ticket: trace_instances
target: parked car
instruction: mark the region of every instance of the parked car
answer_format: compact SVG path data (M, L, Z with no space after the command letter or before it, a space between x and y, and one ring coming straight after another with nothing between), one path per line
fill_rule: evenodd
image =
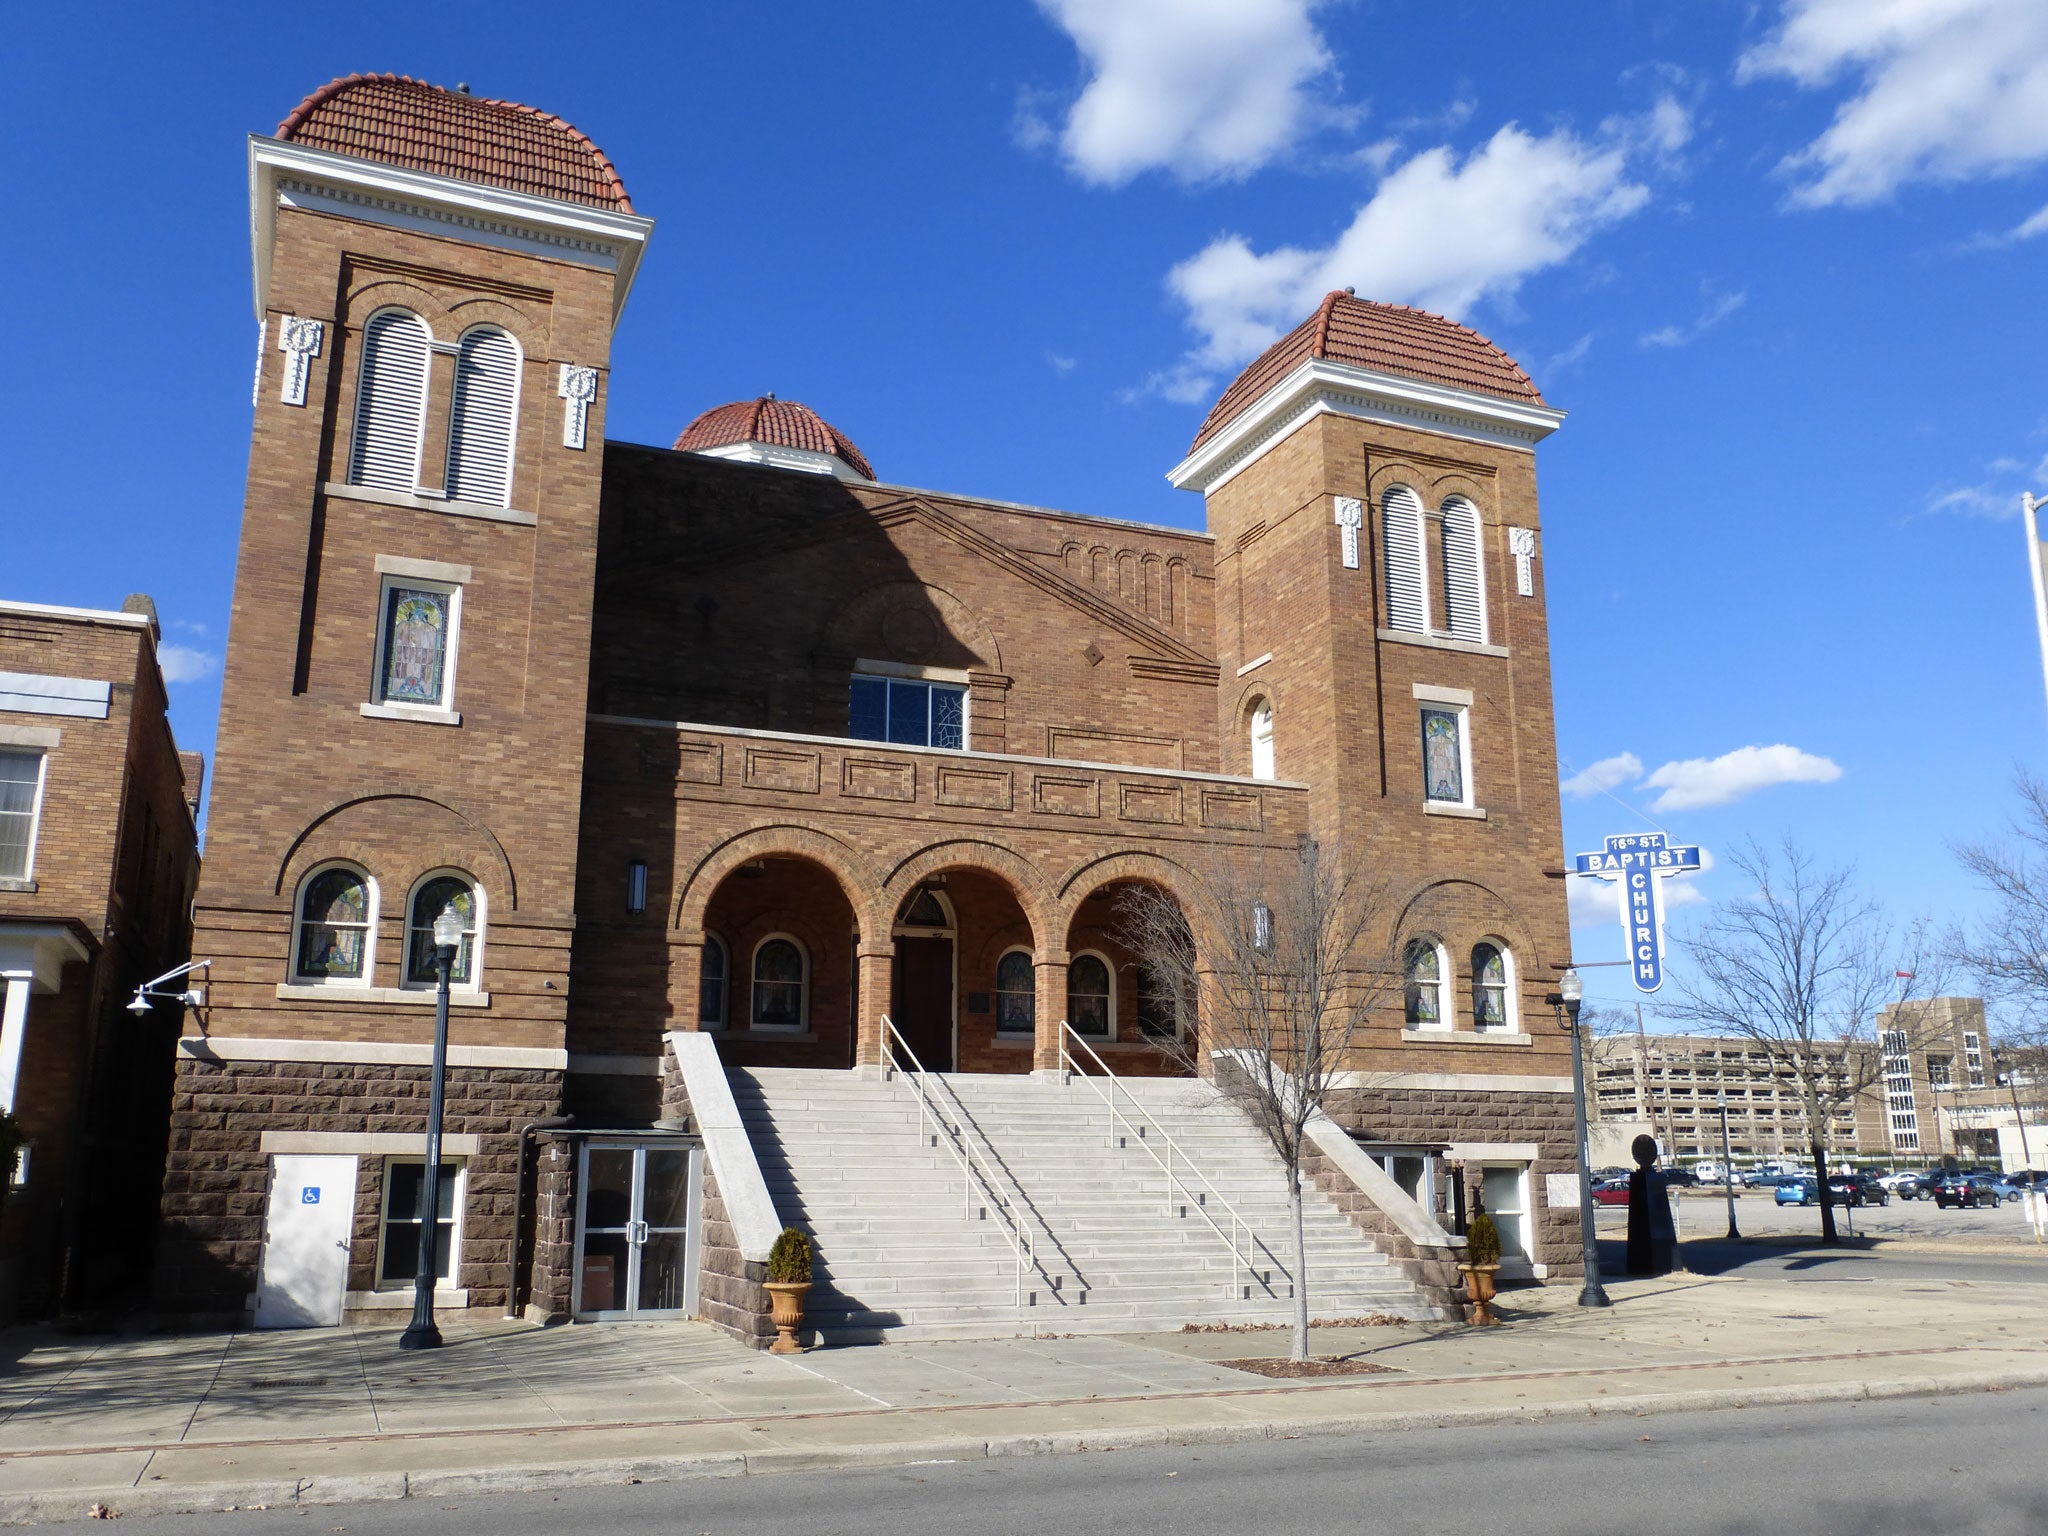
M1774 1195L1775 1203L1780 1206L1791 1205L1810 1205L1816 1203L1818 1186L1816 1179L1801 1176L1781 1178L1776 1187Z
M1829 1185L1832 1196L1841 1203L1854 1207L1870 1205L1887 1206L1891 1195L1878 1180L1862 1173L1830 1176Z
M1985 1174L1961 1174L1949 1176L1935 1185L1934 1196L1938 1207L1975 1208L1996 1205L2008 1198L2016 1199L2019 1191Z
M1592 1199L1598 1205L1627 1205L1629 1198L1629 1179L1624 1176L1599 1179L1592 1187Z

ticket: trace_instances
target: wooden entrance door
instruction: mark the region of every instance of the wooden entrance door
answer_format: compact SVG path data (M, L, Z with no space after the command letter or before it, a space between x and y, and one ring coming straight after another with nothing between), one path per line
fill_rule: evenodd
M953 940L949 938L914 938L898 936L895 941L896 955L892 1020L927 1071L953 1070Z

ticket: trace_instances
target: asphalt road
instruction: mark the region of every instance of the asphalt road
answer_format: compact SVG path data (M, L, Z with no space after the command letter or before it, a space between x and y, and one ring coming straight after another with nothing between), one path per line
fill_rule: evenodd
M1791 1247L1697 1239L1683 1243L1684 1267L1697 1274L1728 1274L1822 1282L1913 1281L1967 1281L1978 1285L2017 1284L2033 1287L2048 1284L2048 1257L2017 1249L2012 1256L1971 1253L1901 1252L1883 1248L1861 1251L1829 1248L1818 1245ZM1618 1274L1625 1264L1625 1242L1600 1242L1602 1271Z
M1119 1532L1119 1536L1406 1533L1608 1536L1910 1536L2048 1532L2048 1390L1841 1405L1607 1419L1261 1443L624 1486L561 1493L124 1520L153 1536L257 1536L341 1532L354 1536L508 1536L597 1531L607 1536L976 1536L981 1533Z

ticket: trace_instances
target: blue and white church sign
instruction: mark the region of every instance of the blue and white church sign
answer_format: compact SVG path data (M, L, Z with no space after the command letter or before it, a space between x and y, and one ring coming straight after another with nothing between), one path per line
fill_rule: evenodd
M1616 881L1632 976L1639 991L1656 992L1662 985L1664 909L1662 886L1664 878L1702 868L1700 849L1696 846L1671 846L1665 832L1607 836L1603 852L1576 855L1575 873Z

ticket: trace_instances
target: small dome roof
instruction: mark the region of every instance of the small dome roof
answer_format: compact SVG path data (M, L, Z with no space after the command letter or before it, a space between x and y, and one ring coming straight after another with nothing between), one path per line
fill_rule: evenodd
M311 93L277 126L277 139L401 167L627 213L634 211L620 177L606 155L585 135L558 116L519 103L473 97L406 76L387 74L349 74Z
M1221 395L1193 442L1199 448L1309 358L1323 359L1541 406L1545 402L1526 372L1498 346L1476 331L1426 310L1359 299L1345 290L1329 292L1315 312L1250 364Z
M679 451L705 452L752 447L769 450L779 448L832 457L866 480L876 479L871 464L855 444L812 409L798 402L779 400L771 393L752 400L736 401L704 412L685 428L672 445ZM767 453L758 456L761 461L773 461Z

